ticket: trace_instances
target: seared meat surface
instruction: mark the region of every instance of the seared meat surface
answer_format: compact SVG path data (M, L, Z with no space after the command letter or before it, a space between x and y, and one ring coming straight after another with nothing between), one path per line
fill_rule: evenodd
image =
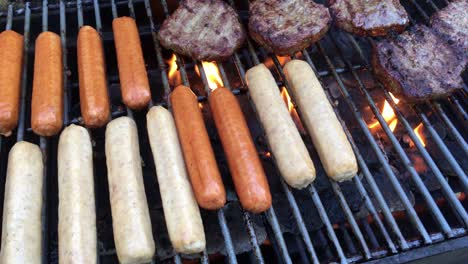
M398 32L399 33L403 31L409 22L408 14L398 0L328 0L328 4L332 15L337 26L349 32L363 36L381 36L385 35L390 31Z
M196 59L209 61L216 60L223 60L229 58L237 48L241 46L245 39L245 32L239 21L236 11L226 3L220 0L185 0L181 4L171 16L165 20L158 35L159 40L163 46L176 52Z
M436 35L432 30L425 26L421 25L417 25L402 34L393 38L382 40L376 44L373 51L372 62L376 76L389 90L397 95L402 96L409 102L414 102L446 96L455 90L462 87L462 82L461 74L464 68L461 62L464 59L452 49L447 42Z
M433 30L437 33L451 45L455 50L461 54L464 54L465 64L468 60L468 0L459 0L452 2L446 7L435 14L433 16L431 19L431 25Z
M318 41L327 31L330 25L331 19L328 9L324 6L316 3L310 0L257 0L250 3L249 33L256 42L278 55L289 55L308 47L312 43Z

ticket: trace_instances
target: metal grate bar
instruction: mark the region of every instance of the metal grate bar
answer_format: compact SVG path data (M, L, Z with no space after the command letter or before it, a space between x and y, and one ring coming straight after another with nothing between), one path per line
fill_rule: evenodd
M334 69L335 68L330 59L326 54L320 43L317 43L318 49L325 59L329 68L331 69L340 89L344 96L343 97L352 111L355 118L369 142L371 147L376 154L377 157L380 162L385 173L389 178L393 186L401 200L405 208L412 223L422 236L426 244L430 244L432 241L426 229L416 213L403 189L385 157L367 126L363 118L361 113L353 102L342 81L341 78Z
M80 28L82 27L84 23L83 14L82 0L77 0L77 11L78 27Z
M443 110L440 104L436 102L432 103L432 107L436 109L439 115L449 129L449 131L454 137L457 142L463 150L466 156L467 154L468 156L468 145L463 137Z
M381 114L379 109L378 109L359 76L355 71L352 71L353 77L358 83L359 90L363 93L370 106L372 111L378 120L381 126L385 132L403 163L404 166L409 173L413 181L416 185L426 201L433 215L442 229L449 237L453 236L453 233L448 223L432 197L430 193L419 176L411 161L390 129L387 123ZM349 67L350 63L342 54L342 47L338 46L336 40L332 34L331 36L333 41L346 65ZM390 96L388 100L392 105L393 101ZM409 130L413 131L410 126ZM347 89L344 86L343 89Z
M6 25L5 30L11 30L12 26L13 10L13 4L9 4L8 6L7 21Z
M425 148L420 143L413 130L401 112L387 92L380 83L379 86L383 89L386 96L387 100L390 104L392 108L396 113L397 117L402 123L407 131L410 137L422 155L424 159L428 162L430 166L432 171L435 173L440 170L438 168L435 164ZM466 179L466 175L460 167L455 159L448 149L445 144L440 138L438 134L435 130L431 131L429 130L431 134L434 138L439 138L440 140L436 141L437 146L442 153L445 159L446 159L461 181L465 189L467 189L468 180ZM348 38L352 43L356 50L359 54L366 68L371 69L372 68L359 45L356 41L354 37L347 33ZM430 122L422 111L414 111L419 113L420 118L427 121L427 126L431 126ZM459 132L453 127L455 126L448 125L449 130L455 134ZM364 87L363 91L366 95L366 97L371 98L368 94L367 90ZM466 144L460 146L465 149L468 148ZM439 113L445 115L441 107ZM374 43L373 39L368 39L373 45ZM348 69L351 64L347 61ZM346 60L344 56L341 57ZM352 69L351 72L355 72ZM352 74L357 76L355 73Z
M352 230L359 242L364 252L366 259L370 259L371 255L370 251L365 241L361 231L355 220L347 202L342 193L340 188L338 184L337 184L332 180L328 178L328 179L332 186L333 191L337 197L341 207L350 225ZM273 61L281 77L282 77L285 88L290 91L291 96L292 98L294 94L290 89L288 84L287 84L285 76L280 63L277 56L272 56ZM301 114L300 109L296 109L300 116ZM260 50L264 52L263 48Z
M420 116L423 122L426 129L428 129L428 130L432 137L435 141L439 148L447 158L447 160L450 164L450 165L457 175L464 189L465 193L468 193L468 178L464 171L461 169L460 165L456 162L455 158L451 153L448 148L434 128L430 123L428 117L423 113L422 112Z
M338 241L330 220L329 221L328 216L325 211L322 203L318 195L318 193L316 198L312 197L315 205L318 211L323 223L327 226L327 232L330 239L333 243L335 248L342 263L347 263L347 260L341 247L341 246ZM260 63L259 59L251 42L248 38L246 41L248 46L249 51L255 65ZM279 63L274 55L272 58L275 63ZM312 183L309 188L311 188L316 189L314 188ZM323 210L323 211L319 209L320 208L324 209Z
M254 249L254 253L258 261L263 263L264 262L263 257L260 250L253 226L247 219L250 219L249 213L242 209L242 210L248 231L251 245L252 245ZM197 66L199 70L200 76L204 85L205 90L208 96L211 92L211 89L209 87L207 77L203 66L201 62L197 61ZM224 85L226 86L230 86L229 82L226 81L228 80L223 80ZM221 64L220 67L218 68L222 68Z
M357 159L359 165L371 188L388 223L392 228L395 235L399 238L402 249L407 249L408 247L407 243L402 235L394 218L374 180L362 156L353 139L351 134L347 128L345 123L340 116L337 109L333 108L344 130L347 137L350 142ZM361 194L365 199L366 205L377 223L392 252L397 252L396 248L388 234L375 209L364 187L363 186L359 177L354 177L353 180ZM306 49L302 53L306 60L316 73L316 68L311 59ZM324 90L329 100L331 98L328 91Z
M27 71L28 67L29 55L28 53L30 37L30 19L31 11L29 2L27 2L25 6L25 14L24 31L23 35L24 39L23 62L22 74L21 91L20 105L18 127L17 132L17 136L16 141L22 141L24 137L26 108L26 98L28 77L29 75Z
M454 233L446 221L429 192L411 163L412 163L394 135L390 130L386 122L377 108L372 98L356 72L352 70L352 74L359 84L359 89L365 96L371 108L395 149L402 160L406 168L412 177L413 180L421 192L429 206L433 215L437 220L439 224L448 237L453 237ZM402 123L413 142L439 182L448 201L462 221L468 227L468 215L448 183L435 163L432 158L417 137L410 125L397 106L388 92L383 88L386 99L396 114L398 120ZM452 155L448 155L448 151L444 152L443 147L445 146L437 144L447 160L449 160L449 164L456 163ZM342 48L337 45L336 39L331 35L333 41L340 51L341 57L349 68L351 64L343 55ZM356 41L352 42L358 52L363 53ZM466 182L466 175L462 174L456 174L461 180ZM364 61L367 67L372 68L366 61ZM347 34L350 39L354 39L352 35ZM419 115L424 120L423 113Z
M68 124L69 120L69 107L70 103L69 101L71 93L69 95L69 91L67 88L69 71L67 57L67 53L66 34L66 11L65 2L62 0L60 2L60 32L62 48L63 78L63 88L65 89L64 94L63 106L64 108L64 124Z
M288 200L290 207L291 208L302 238L307 247L307 250L314 264L319 262L314 249L309 235L306 228L297 204L291 191L287 185L282 178L280 180L284 191ZM240 75L242 83L245 84L245 70L242 63L239 58L238 54L234 52L233 58L237 69ZM227 88L231 89L229 82L228 81L224 68L221 63L219 66L223 81L227 87ZM281 233L274 233L280 240L283 239ZM272 161L278 171L278 167L276 161L273 156ZM250 104L253 109L255 109L255 106L251 100L249 99ZM261 122L258 122L261 127L262 131L265 131ZM270 151L272 149L267 141L267 146ZM257 120L259 120L258 114L256 116ZM257 113L257 111L254 112Z
M49 242L48 227L48 221L47 190L47 181L48 177L47 176L48 170L47 166L48 150L48 140L44 137L40 137L40 147L43 157L43 165L44 163L43 172L43 204L41 217L42 223L42 233L43 237L42 250L42 259L43 263L47 263L48 257L47 251ZM42 13L43 13L42 20L42 30L47 32L48 26L48 9L47 0L43 0Z
M157 36L150 4L148 0L145 0L145 6L146 12L150 25L152 33L153 43L158 63L159 68L161 72L162 81L165 94L165 99L170 94L170 88L166 68L162 55L162 53ZM227 251L230 263L237 263L235 252L233 247L232 242L231 236L225 218L223 209L219 209L217 213L220 226L226 246L226 251ZM203 253L202 261L203 263L208 261L206 250ZM168 106L170 104L169 99L167 102ZM188 86L188 82L183 83Z

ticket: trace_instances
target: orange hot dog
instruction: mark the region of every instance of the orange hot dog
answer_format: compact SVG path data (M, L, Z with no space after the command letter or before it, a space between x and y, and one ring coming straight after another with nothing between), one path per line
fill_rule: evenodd
M232 176L236 191L239 197L241 204L245 209L254 213L264 212L271 207L272 199L267 180L246 122L244 118L239 104L232 92L225 88L217 88L209 97L209 103L213 116L227 159L229 168Z
M187 87L181 85L174 89L170 96L171 104L180 142L182 147L185 163L187 168L194 193L198 203L203 208L213 210L223 207L226 201L226 194L219 170L217 165L212 147L207 133L202 114L198 106L198 102L194 93Z
M132 109L141 109L147 106L151 98L151 92L141 46L138 30L134 19L127 17L121 17L113 20L112 24L113 28L114 38L117 56L122 97L124 104L125 104Z
M79 76L80 98L81 113L86 126L93 128L104 126L109 121L110 113L109 98L107 88L104 54L101 39L99 33L93 28L89 26L84 26L79 30L77 45L78 69Z
M18 120L19 105L22 68L23 52L24 43L23 42L23 36L11 30L8 30L0 33L0 135L10 136L12 130L17 126Z
M42 32L36 40L35 53L34 74L31 112L31 123L33 131L37 134L43 136L51 136L57 134L62 127L63 123L63 68L61 42L60 38L57 34L50 32Z

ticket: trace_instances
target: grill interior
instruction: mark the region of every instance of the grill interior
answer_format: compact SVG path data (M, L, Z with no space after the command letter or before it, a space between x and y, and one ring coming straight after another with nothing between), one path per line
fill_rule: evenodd
M263 61L274 74L279 86L288 89L281 67L289 58L269 54L250 40L227 61L218 64L224 85L237 95L263 163L273 196L273 207L261 216L243 211L237 200L222 149L206 100L208 84L204 69L198 77L194 66L203 69L202 63L177 55L178 73L183 84L189 85L199 98L208 130L228 193L228 203L222 210L202 212L208 248L203 254L179 255L172 250L167 233L155 173L154 164L146 132L146 111L132 113L121 103L119 81L111 23L114 16L133 16L138 24L153 97L152 105L166 105L167 95L174 86L168 78L168 62L173 54L158 45L156 33L161 23L177 6L177 1L154 0L116 1L48 1L9 5L9 11L1 14L0 28L10 28L25 35L25 49L20 120L17 132L12 137L0 137L0 195L3 196L8 152L16 140L25 140L39 144L45 156L45 206L43 210L44 236L44 263L58 263L57 225L58 211L57 168L56 162L58 137L40 138L30 130L30 107L34 59L34 42L40 31L47 30L61 34L64 53L65 95L65 124L81 123L79 101L76 42L79 27L84 24L96 27L103 37L113 118L124 115L132 116L137 121L145 185L157 249L154 262L250 263L294 263L363 262L379 259L393 263L391 256L427 256L448 250L437 245L449 245L453 249L468 246L468 239L465 235L468 222L466 194L468 190L466 128L466 87L445 100L427 102L412 106L404 103L394 104L390 94L373 78L369 62L369 50L375 39L359 38L332 28L325 38L293 57L307 61L318 74L351 142L360 166L359 174L352 181L339 184L328 180L308 136L304 132L303 137L317 169L317 179L314 184L301 191L290 189L280 177L268 149L262 129L248 96L244 78L245 70ZM104 150L104 129L89 130L93 140L99 256L100 263L117 263L113 239ZM449 2L440 0L417 1L401 0L414 23L427 23L430 15ZM389 102L398 123L393 133L381 113L385 99ZM245 25L248 19L248 0L231 1ZM421 123L426 147L421 143L413 129ZM377 120L381 126L369 128Z

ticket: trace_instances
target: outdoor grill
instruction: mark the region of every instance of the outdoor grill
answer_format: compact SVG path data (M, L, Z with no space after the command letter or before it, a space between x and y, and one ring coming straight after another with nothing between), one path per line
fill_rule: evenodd
M369 58L370 47L376 39L356 37L333 27L323 40L292 56L308 62L318 74L351 143L360 167L358 175L348 182L338 183L331 181L325 174L309 137L301 127L300 114L294 108L294 98L289 98L282 66L291 57L280 57L268 53L249 39L229 60L217 64L225 87L232 90L239 100L267 175L273 197L273 207L263 214L255 215L243 210L238 203L222 149L207 103L208 73L201 63L175 54L176 64L171 63L172 52L161 48L156 36L161 23L177 6L177 1L155 0L93 1L34 1L23 4L12 2L0 17L0 27L17 31L25 36L20 116L18 129L11 137L0 137L0 197L4 194L8 152L15 142L25 140L38 144L44 153L45 172L43 220L43 263L58 263L58 240L57 137L45 138L34 135L30 127L30 110L34 57L34 41L41 31L48 30L60 34L64 53L65 124L83 124L80 115L76 45L78 30L83 24L95 27L102 36L107 67L108 85L112 106L112 118L127 115L134 118L138 126L144 178L157 252L153 262L200 263L297 263L364 262L399 263L437 256L444 261L468 259L468 220L466 195L468 191L468 159L466 98L467 86L446 99L411 105L397 100L373 78ZM171 247L165 225L153 160L146 131L146 111L132 112L121 103L117 65L112 30L112 18L123 15L134 17L138 25L153 96L152 105L167 105L167 96L177 82L191 87L198 97L228 194L228 204L218 211L201 210L207 239L207 250L201 254L185 255L176 254ZM292 189L282 180L271 155L260 123L248 96L245 80L246 70L259 63L265 63L273 73L317 168L317 179L313 184L300 191ZM104 128L89 130L93 141L99 258L99 263L118 263L113 240L104 148ZM430 15L449 3L444 0L401 0L411 17L411 23L428 23ZM245 25L248 20L248 0L228 1L238 12ZM169 77L169 68L178 70Z

